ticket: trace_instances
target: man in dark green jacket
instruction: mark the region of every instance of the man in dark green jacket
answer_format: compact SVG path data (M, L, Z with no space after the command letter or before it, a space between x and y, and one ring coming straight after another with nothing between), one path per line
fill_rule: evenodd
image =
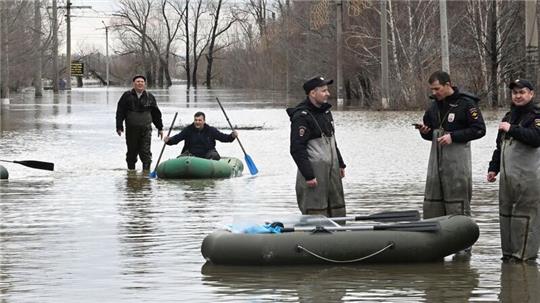
M151 138L152 126L152 122L158 130L158 137L163 138L163 130L162 115L158 107L154 96L145 90L145 77L141 75L137 75L132 79L133 85L133 89L125 91L118 102L116 114L116 130L119 137L124 132L124 128L123 124L125 119L126 144L127 146L126 161L129 170L134 170L138 155L143 165L143 170L150 170L152 158L151 149Z
M429 218L447 215L458 214L470 216L470 204L472 196L472 167L470 141L478 139L485 135L485 124L477 104L478 98L473 95L462 92L456 87L452 85L449 74L443 71L437 71L430 76L429 81L434 100L426 111L423 118L423 124L419 126L420 135L424 139L432 142L430 154L423 207L423 218Z

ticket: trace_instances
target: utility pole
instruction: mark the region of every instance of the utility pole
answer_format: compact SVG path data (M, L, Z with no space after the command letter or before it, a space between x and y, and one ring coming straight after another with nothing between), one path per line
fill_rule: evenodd
M34 85L35 93L35 97L42 97L42 80L41 82L42 74L42 66L41 32L41 13L40 8L41 10L40 0L34 0L34 30L35 58Z
M8 43L9 44L8 34L9 32L8 27L9 25L7 21L9 5L9 2L0 1L0 18L1 26L0 54L1 52L0 63L1 67L0 72L2 79L0 90L0 99L2 104L9 104L9 55L8 51L9 49Z
M66 80L66 90L71 90L71 9L91 9L91 6L73 6L70 0L68 0L65 6L61 8L66 8L66 75L67 79Z
M108 37L108 27L102 19L102 22L105 28L106 38L106 84L107 88L108 88L110 84L109 79L109 56Z
M289 0L286 0L286 15L285 19L286 37L286 85L286 100L287 106L289 103L289 79L290 77L289 72L290 74L289 65L289 24L290 20L289 19L290 11Z
M536 12L537 0L532 1L525 1L525 35L526 57L527 62L526 75L527 79L531 81L534 84L536 84L537 77L536 73L538 62L538 30L536 18Z
M442 66L442 70L450 74L449 51L448 36L447 17L446 0L439 0L440 8L440 16L441 38L441 48Z
M3 47L2 49L3 43L3 23L2 21L4 16L3 15L3 6L0 2L0 119L1 117L1 100L3 81L3 72L2 74L3 68Z
M3 26L2 21L4 16L2 15L3 13L3 6L0 2L0 123L1 121L2 103L1 98L1 94L3 83L3 74L2 72L3 64L2 60L3 56L2 42L3 36Z
M57 4L57 0L53 0L52 10L53 8L52 18L53 42L53 92L58 94L59 88L59 82L58 59L58 25L57 12L58 8Z
M66 80L66 90L71 90L71 19L70 21L71 16L70 14L72 3L71 5L71 1L68 0L66 4L66 59L66 75L67 73Z
M388 54L387 19L387 4L386 0L381 0L381 98L382 109L389 109L389 71Z
M342 30L342 25L343 9L342 0L336 0L336 12L337 16L336 21L336 39L337 48L336 52L337 60L336 65L337 63L337 93L336 91L337 97L337 103L338 107L343 106L343 82L342 61L343 63L342 52L343 39Z

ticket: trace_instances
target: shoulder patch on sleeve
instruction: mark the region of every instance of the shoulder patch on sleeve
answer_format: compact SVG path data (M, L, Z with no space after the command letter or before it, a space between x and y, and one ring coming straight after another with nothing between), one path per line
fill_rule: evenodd
M298 135L301 137L303 137L305 134L306 129L308 129L304 126L299 126L298 129Z
M478 119L479 113L478 114L478 109L474 107L473 107L469 109L469 113L470 113L472 119Z
M540 127L540 119L535 119L534 122L536 127Z

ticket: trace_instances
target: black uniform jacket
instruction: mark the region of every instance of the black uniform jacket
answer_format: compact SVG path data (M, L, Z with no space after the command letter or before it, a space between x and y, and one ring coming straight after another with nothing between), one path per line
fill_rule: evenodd
M231 133L228 135L221 132L214 127L205 124L201 130L197 129L193 123L192 124L183 129L181 132L170 138L166 144L169 145L173 145L177 144L181 141L185 141L182 153L188 151L195 156L200 157L204 157L211 150L215 149L216 140L223 142L231 142L235 140Z
M485 124L481 113L476 103L480 99L475 96L467 93L462 93L454 86L454 93L442 100L434 100L431 105L425 113L423 118L424 124L431 128L430 133L420 135L425 139L431 141L434 129L442 128L446 132L451 134L452 142L463 143L483 137L486 132Z
M287 112L290 118L291 123L290 152L300 172L306 180L312 180L315 176L310 162L309 161L307 149L308 141L322 137L321 130L327 137L334 136L334 131L333 118L330 111L331 105L325 102L320 108L313 105L307 97L305 100L293 108L288 108ZM346 167L336 143L336 148L340 168Z
M116 129L123 131L123 122L127 117L129 111L139 112L143 112L148 111L151 113L152 121L155 126L158 130L163 130L162 117L161 112L158 107L155 98L152 94L144 91L139 99L136 92L133 88L132 90L124 92L119 101L117 106L116 117Z
M499 131L496 140L497 147L493 153L492 159L490 162L488 171L492 171L498 173L500 169L501 144L505 136L512 138L532 147L536 148L540 147L540 104L532 101L523 106L519 106L512 105L510 111L503 117L502 122L507 122L511 124L509 131L506 133L503 131Z

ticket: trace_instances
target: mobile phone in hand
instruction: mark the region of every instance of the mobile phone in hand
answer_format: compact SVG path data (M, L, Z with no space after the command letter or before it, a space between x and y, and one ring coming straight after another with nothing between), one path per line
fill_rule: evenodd
M412 124L416 129L420 129L423 125L423 124L416 123L412 123Z

